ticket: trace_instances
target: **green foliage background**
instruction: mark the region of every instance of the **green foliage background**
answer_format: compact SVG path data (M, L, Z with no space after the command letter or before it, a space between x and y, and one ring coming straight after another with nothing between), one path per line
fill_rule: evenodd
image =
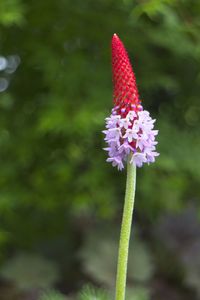
M72 299L87 282L113 290L114 270L104 276L95 266L96 257L91 249L90 236L94 236L93 249L102 241L102 247L98 246L102 271L104 258L111 253L105 249L103 242L108 237L103 234L108 229L103 229L99 233L99 228L111 228L110 237L116 232L115 243L107 241L109 246L116 252L125 182L125 172L119 173L105 162L106 156L102 149L104 145L102 131L104 127L104 118L109 114L112 107L112 91L110 53L110 41L113 33L117 32L125 44L133 64L141 97L144 105L157 120L156 126L159 130L159 150L161 154L154 165L145 167L138 171L137 195L135 217L140 243L145 250L137 252L149 256L153 254L153 267L146 258L135 259L141 262L140 269L147 270L148 278L142 281L130 275L129 287L132 294L139 289L137 300L150 299L151 295L156 300L164 293L163 299L185 299L184 297L200 298L200 266L192 262L200 246L199 200L200 161L199 150L200 108L199 103L200 81L200 2L193 0L103 0L91 1L47 0L43 1L1 0L0 5L0 180L0 254L2 279L14 283L13 274L22 273L13 269L17 264L7 263L21 257L21 253L36 254L44 258L45 266L47 258L57 264L60 274L49 287L55 286ZM5 288L4 280L2 286L4 299L17 299L16 292L10 292L14 287ZM174 243L177 238L183 245L181 255ZM43 284L35 285L35 297ZM168 236L172 226L173 242ZM100 279L107 276L111 279L105 282ZM2 59L6 60L6 65L1 67ZM27 266L27 258L20 265ZM168 269L172 259L174 268ZM135 273L133 264L129 273ZM23 282L19 281L19 291ZM149 293L143 291L147 286ZM158 233L158 227L164 231Z

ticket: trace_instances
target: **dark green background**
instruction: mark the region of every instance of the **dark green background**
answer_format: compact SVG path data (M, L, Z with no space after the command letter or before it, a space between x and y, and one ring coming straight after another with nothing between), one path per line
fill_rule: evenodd
M0 261L0 299L39 299L40 288L55 289L73 299L87 283L112 291L115 277L115 263L125 184L125 172L118 172L105 162L103 134L104 118L109 115L112 107L111 57L110 44L112 35L116 32L123 41L129 53L136 75L138 87L144 106L157 120L156 127L159 131L158 148L160 155L155 164L138 169L137 190L131 255L136 263L130 261L128 283L130 300L200 299L200 203L200 141L199 136L200 122L200 2L196 0L148 0L144 1L118 0L73 0L44 1L0 0L0 60L7 58L7 66L0 71Z

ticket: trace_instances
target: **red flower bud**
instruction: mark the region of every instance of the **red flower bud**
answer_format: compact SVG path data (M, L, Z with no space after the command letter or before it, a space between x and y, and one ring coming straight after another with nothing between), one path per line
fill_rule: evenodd
M124 116L131 110L136 110L134 111L142 110L142 106L140 105L141 101L139 100L139 96L134 73L126 50L122 42L116 34L114 34L112 40L112 67L113 79L114 89L113 98L116 109L119 114Z

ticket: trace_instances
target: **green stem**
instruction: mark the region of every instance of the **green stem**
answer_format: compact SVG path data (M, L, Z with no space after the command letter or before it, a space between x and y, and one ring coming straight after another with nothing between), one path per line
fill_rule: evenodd
M131 156L130 154L127 164L127 177L126 186L125 199L121 230L119 247L118 260L117 270L116 289L116 293L115 300L124 300L125 298L126 281L127 273L127 266L128 258L129 244L131 229L132 221L132 217L134 205L135 192L136 180L136 166L130 163Z

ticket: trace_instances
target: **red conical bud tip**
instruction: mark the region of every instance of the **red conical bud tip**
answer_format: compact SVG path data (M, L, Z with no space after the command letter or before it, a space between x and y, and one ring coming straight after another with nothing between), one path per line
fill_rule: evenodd
M113 76L114 92L113 96L115 105L119 113L125 115L131 110L136 110L134 111L142 110L142 106L140 105L141 101L139 100L139 96L134 73L126 50L122 42L116 34L114 34L112 40L112 68Z

